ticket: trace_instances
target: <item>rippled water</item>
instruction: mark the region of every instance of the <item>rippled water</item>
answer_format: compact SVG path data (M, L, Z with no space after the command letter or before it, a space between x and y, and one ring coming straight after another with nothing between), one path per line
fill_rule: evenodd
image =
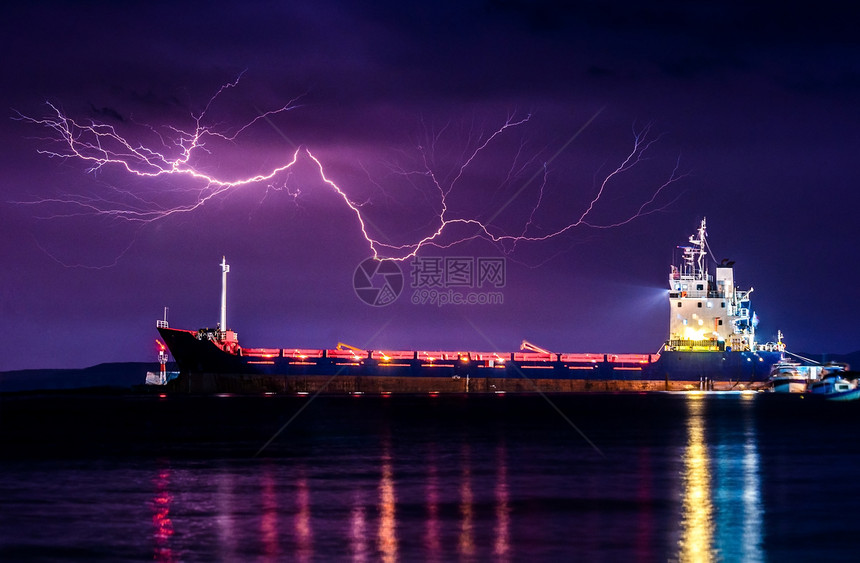
M860 406L762 394L656 395L580 395L548 398L504 396L475 397L307 398L255 397L22 397L0 399L1 460L0 470L0 558L187 560L560 560L775 560L852 557L860 450L854 435ZM257 455L261 447L281 428L282 432Z

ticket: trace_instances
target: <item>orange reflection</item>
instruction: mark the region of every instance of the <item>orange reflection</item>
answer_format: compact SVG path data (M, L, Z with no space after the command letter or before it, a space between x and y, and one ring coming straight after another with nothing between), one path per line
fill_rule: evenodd
M507 479L507 470L506 447L502 441L497 448L496 457L497 472L495 489L496 503L495 511L497 523L494 545L494 554L498 560L508 560L510 549L510 520L509 491Z
M390 437L386 437L383 447L382 466L382 473L379 487L380 497L380 521L378 533L378 548L384 562L392 562L398 559L397 553L398 549L396 530L396 497L393 476L392 460L390 450Z
M710 471L710 462L704 429L704 404L701 396L690 396L688 403L689 410L688 425L688 443L683 457L684 462L682 532L679 557L680 561L700 561L713 560L716 556L713 547L713 510L710 487L711 476Z
M153 560L158 561L175 561L176 559L170 545L170 539L174 532L173 524L170 517L170 506L172 499L169 488L170 469L161 469L155 481L155 495L151 503L153 514L152 518L153 526L154 549Z
M462 471L460 485L460 502L461 526L458 545L458 552L464 556L470 556L474 555L474 540L473 521L474 517L473 510L473 492L471 486L471 468L470 449L468 445L464 444L462 448L461 458L462 460Z

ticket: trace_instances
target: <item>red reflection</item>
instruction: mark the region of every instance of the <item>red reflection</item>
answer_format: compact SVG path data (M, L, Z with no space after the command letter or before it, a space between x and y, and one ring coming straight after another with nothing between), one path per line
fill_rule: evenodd
M426 493L427 505L427 522L425 540L425 547L428 555L428 559L435 561L440 559L441 552L440 533L439 510L439 485L438 470L436 456L436 447L435 443L430 443L427 459L427 489Z
M310 492L307 477L303 475L298 479L297 486L297 505L298 503L295 525L297 540L297 558L302 561L307 561L311 559L313 554L313 540L311 522L310 499Z
M368 561L367 531L366 512L363 492L357 489L354 494L353 505L351 512L350 533L350 543L353 561Z
M471 468L470 449L468 445L464 444L462 448L462 470L460 486L460 502L461 526L458 547L458 551L461 556L473 556L475 552L473 522L474 518L473 509L473 493L471 485Z
M170 539L175 531L169 514L172 497L169 490L170 469L161 469L154 481L155 487L155 495L151 503L153 530L154 547L153 560L158 561L175 561L176 558L170 546Z
M506 448L503 442L498 445L496 459L497 469L496 488L495 492L496 496L496 511L497 529L494 544L494 554L498 560L507 560L510 552L510 498L507 477L507 471Z
M237 537L236 520L234 516L235 510L233 488L233 476L227 470L221 470L217 475L217 492L215 498L217 512L215 518L215 525L217 529L218 548L220 556L226 561L237 557L236 551L238 542Z
M262 502L261 537L262 541L263 553L267 559L275 559L279 552L277 524L277 500L272 472L270 467L264 465L262 477Z

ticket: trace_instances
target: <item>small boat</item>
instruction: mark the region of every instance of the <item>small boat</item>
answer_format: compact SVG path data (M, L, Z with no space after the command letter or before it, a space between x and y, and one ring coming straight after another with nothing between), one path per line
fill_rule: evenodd
M781 360L775 364L772 368L769 379L769 386L771 391L781 393L801 393L807 391L809 382L817 379L822 369L820 366L815 366L803 365L799 363L785 360Z
M147 371L145 382L146 385L167 385L168 382L178 377L180 373L177 371L169 371L171 372L163 371L157 372Z
M844 376L852 375L856 376L857 374L848 370L848 366L844 364L831 364L825 367L821 377L808 383L807 390L810 394L823 397L829 400L836 400L843 401L860 399L860 386L857 379L848 379Z

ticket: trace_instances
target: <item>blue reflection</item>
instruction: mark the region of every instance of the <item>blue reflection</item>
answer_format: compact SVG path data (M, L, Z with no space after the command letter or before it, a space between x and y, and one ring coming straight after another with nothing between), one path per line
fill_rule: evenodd
M684 467L682 497L681 539L679 543L679 560L686 561L726 560L754 562L763 560L762 545L763 516L757 435L752 412L754 396L746 396L741 399L743 413L739 420L727 423L723 417L721 427L708 429L706 411L709 401L719 401L719 398L707 398L701 395L689 395L688 402L687 440L683 457ZM709 442L708 434L718 437Z
M716 551L724 559L752 562L763 560L761 531L763 526L761 499L761 488L756 429L752 414L754 396L741 402L744 409L737 430L723 433L723 442L714 446L715 472L714 495L717 508Z

